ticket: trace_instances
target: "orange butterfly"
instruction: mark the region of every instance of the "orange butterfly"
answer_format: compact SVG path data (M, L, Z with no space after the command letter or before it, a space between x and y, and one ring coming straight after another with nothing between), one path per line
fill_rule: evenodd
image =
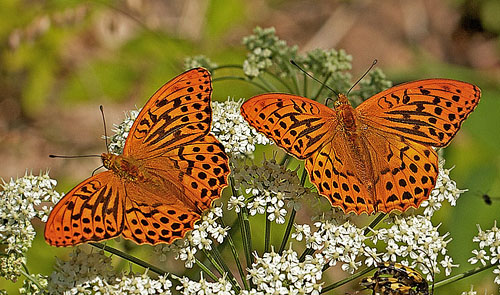
M369 214L379 211L387 213L393 210L405 211L410 207L418 208L422 201L428 198L438 176L438 157L432 147L443 147L447 145L459 129L462 123L478 104L481 90L472 84L446 79L430 79L401 84L372 96L354 109L345 95L339 94L333 110L311 99L288 94L266 94L255 96L244 103L241 108L242 115L256 129L272 139L282 148L299 159L303 159L311 181L317 188L319 193L328 198L332 205L340 208L347 213L352 211L358 214L365 212Z
M48 243L55 246L68 246L90 241L106 240L122 234L124 238L132 240L139 244L171 243L176 239L183 237L187 231L191 230L203 211L210 207L213 200L220 197L222 190L227 184L227 177L229 173L228 158L222 146L213 135L209 134L212 110L210 104L212 89L210 73L205 69L197 68L181 74L164 85L153 95L142 109L130 130L122 155L102 153L103 166L110 170L98 174L89 178L78 185L56 204L49 217L45 227L45 238Z

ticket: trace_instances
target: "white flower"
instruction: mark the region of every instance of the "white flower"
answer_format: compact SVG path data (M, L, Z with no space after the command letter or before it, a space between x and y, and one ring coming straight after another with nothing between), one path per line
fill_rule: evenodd
M490 256L486 255L486 251L481 249L481 250L474 249L472 252L475 256L471 258L469 258L468 262L472 264L476 264L479 260L485 267L486 263L486 260L488 260Z
M455 181L451 180L449 175L453 167L449 169L444 169L445 160L441 159L439 162L439 172L435 187L431 192L428 200L423 201L421 206L425 208L424 215L431 217L434 213L434 212L440 209L444 200L447 200L451 206L455 206L457 200L461 194L468 190L457 189Z
M261 144L266 145L272 142L263 135L264 134L259 133L245 121L240 112L242 100L235 101L228 97L228 100L221 102L213 101L212 106L213 110L212 115L212 133L214 134L224 147L226 153L232 157L239 158L248 157L252 155L255 150L255 144Z
M49 178L48 173L41 173L37 177L30 173L26 173L25 176L8 182L2 181L0 195L0 244L5 246L0 248L0 276L13 281L18 277L26 261L24 255L31 246L36 233L31 223L32 218L38 217L43 221L47 220L51 208L47 207L39 208L42 202L56 202L63 197L54 188L58 182Z
M264 253L261 258L254 252L255 261L248 270L247 278L251 280L254 284L256 289L253 294L257 292L263 292L266 294L312 294L320 292L322 284L318 282L322 279L322 272L325 262L320 254L313 256L307 254L303 262L300 261L297 253L290 248L280 255L273 250L269 253Z
M222 217L222 211L221 207L214 206L206 211L199 222L195 224L194 229L188 232L184 238L176 240L171 245L161 244L154 247L154 251L161 259L166 260L166 252L172 251L177 254L175 258L184 261L186 268L192 268L196 260L195 254L202 249L208 250L212 249L213 240L222 243L227 234L229 227L223 227L217 220Z
M296 171L292 171L286 168L286 165L279 165L274 158L269 160L264 160L261 166L253 165L241 165L234 168L232 172L235 182L240 185L240 191L244 191L247 196L246 200L240 196L231 198L228 207L233 208L238 211L245 205L250 215L263 214L268 213L268 220L281 224L285 222L285 217L287 213L285 206L288 202L298 200L311 192L301 184Z
M114 124L112 131L115 133L109 138L110 140L108 146L109 152L117 155L122 154L124 145L129 133L130 129L132 126L140 111L140 109L136 110L132 110L126 113L125 114L125 119L118 125Z

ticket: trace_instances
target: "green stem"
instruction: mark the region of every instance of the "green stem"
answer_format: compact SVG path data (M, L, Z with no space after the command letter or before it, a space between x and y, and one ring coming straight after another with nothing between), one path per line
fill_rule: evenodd
M375 268L374 266L369 268L368 268L361 271L347 278L332 284L322 289L321 294L325 293L329 291L339 287L356 279L360 277L373 270Z
M291 214L289 219L287 225L283 238L282 242L279 249L279 254L282 254L288 242L293 226L296 215L296 211L293 207L291 213Z
M221 69L230 68L235 68L242 69L244 68L240 65L236 64L226 64L228 65L223 65L212 68L213 73L214 72Z
M264 251L265 253L269 253L270 251L270 245L271 227L271 223L269 219L269 212L267 212L267 207L266 205L265 222L265 240Z
M291 216L290 217L288 221L287 225L279 251L280 255L284 250L289 239L293 226L296 214L296 212L295 208L292 208ZM303 171L301 177L300 184L303 188L304 186L307 174L305 168L303 168Z
M265 70L265 73L273 78L279 82L284 86L286 87L289 93L293 93L293 91L291 87L286 83L285 82L282 78L277 75L276 74L269 71Z
M280 166L284 165L287 160L291 158L291 157L287 152L282 159L279 164Z
M264 80L261 74L260 76L258 76L259 81L260 81L269 89L266 91L271 92L278 92L277 88L272 84L270 83L265 79Z
M225 272L223 268L216 260L213 256L211 252L205 249L202 249L203 252L207 258L210 262L215 268L220 275L223 276L225 275Z
M88 244L105 251L111 253L131 262L150 270L160 275L164 275L168 273L167 272L146 262L128 254L117 249L112 247L110 247L101 243L89 242Z
M303 95L301 96L306 97L307 97L307 93L308 85L307 83L308 79L307 75L304 72L303 75Z
M199 260L195 258L195 262L198 267L205 273L214 281L218 281L218 277L208 268L202 263Z
M246 290L250 289L249 288L248 283L245 277L245 274L242 267L240 259L233 240L232 239L231 234L228 234L227 238L226 236L226 241L229 243L231 251L236 263L240 276ZM224 221L220 219L220 221L223 227L225 227L225 225Z
M436 283L435 283L434 287L437 288L460 280L468 277L485 270L498 265L500 264L498 263L494 264L488 264L484 266L475 268L467 271L461 274L456 275L452 277L450 277Z
M222 76L224 77L219 77L215 78L212 80L214 83L218 81L229 80L238 80L242 81L247 82L267 92L268 92L268 89L266 87L244 77L234 76Z
M19 269L19 272L24 275L27 279L34 283L38 288L40 290L45 290L35 278L29 274L25 265L23 263L23 268L24 266L25 270L21 269Z
M384 213L380 213L370 224L364 231L363 234L366 235L370 232L370 228L372 229L385 218L386 214Z
M252 263L251 254L251 250L252 244L250 232L250 227L248 219L248 213L246 207L241 207L238 216L238 220L241 232L242 238L243 247L245 255L247 268L250 267ZM234 179L230 174L230 180L233 196L238 196L238 193L235 187Z
M219 272L222 271L221 275L223 276L225 275L229 280L229 281L233 287L233 289L237 290L238 293L241 289L229 268L225 262L224 261L220 253L217 249L216 247L212 247L210 251L204 251L207 253L212 256L211 257L213 262L211 262L217 264L216 268L217 268Z
M329 73L326 77L324 81L321 85L321 86L318 90L317 92L311 99L316 101L321 93L323 89L324 89L326 84L330 78L332 74L333 73Z

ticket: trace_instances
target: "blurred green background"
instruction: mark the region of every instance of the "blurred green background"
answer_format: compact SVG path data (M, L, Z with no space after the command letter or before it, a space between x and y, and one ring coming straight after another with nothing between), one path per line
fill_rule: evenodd
M467 263L471 250L477 247L471 240L477 232L476 223L484 229L492 228L494 219L500 217L500 118L500 39L500 2L496 0L388 0L384 1L278 0L234 1L210 0L163 1L159 0L89 1L48 0L44 1L3 0L0 10L0 156L2 163L0 177L6 179L23 175L27 169L34 172L50 169L52 177L60 182L59 189L64 192L89 175L100 164L98 159L66 160L49 160L47 154L92 154L104 151L102 121L98 106L103 104L108 124L121 122L125 111L139 107L164 83L182 71L184 57L203 54L219 64L241 64L247 55L240 39L251 34L254 26L275 27L277 35L291 45L298 45L301 52L317 48L342 48L353 56L353 77L359 77L375 59L394 84L423 78L442 77L463 80L477 85L483 90L482 101L445 152L448 167L455 166L451 175L460 188L470 189L459 200L456 207L445 206L435 218L435 222L442 222L441 232L449 231L453 240L449 246L450 254L461 267L453 273L459 273L471 268ZM30 272L50 274L55 256L62 256L71 249L55 249L43 243L41 222L37 239L29 254ZM480 294L499 294L490 270L435 291L438 294L459 294L473 286ZM214 84L214 99L223 100L229 96L239 99L258 94L259 90L245 83L224 81ZM494 202L488 206L482 199L483 193L491 196ZM338 279L342 274L330 274L330 281ZM0 280L1 288L12 283Z

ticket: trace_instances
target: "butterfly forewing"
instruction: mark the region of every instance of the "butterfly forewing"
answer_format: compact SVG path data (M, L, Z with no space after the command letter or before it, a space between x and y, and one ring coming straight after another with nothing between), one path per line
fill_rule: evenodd
M278 145L283 148L288 152L300 159L305 159L319 149L332 138L332 132L336 129L337 123L337 119L333 110L320 103L294 95L278 93L270 93L256 96L244 103L241 108L241 112L244 118L255 128L273 140Z
M360 115L360 119L366 124L389 133L397 134L414 141L433 146L440 147L447 145L459 129L462 123L478 104L481 92L477 86L468 83L446 79L428 79L401 84L379 93L368 99L356 108Z
M95 241L107 239L117 236L122 231L124 207L123 199L124 193L123 182L110 171L105 171L90 178L80 184L65 195L53 209L46 224L45 233L45 238L48 243L55 246L66 246L73 245L89 241Z
M210 73L205 69L197 68L179 75L164 85L153 95L140 112L132 127L124 147L123 155L133 155L138 159L150 157L167 152L172 149L208 134L211 122L211 113L210 100L212 89Z

